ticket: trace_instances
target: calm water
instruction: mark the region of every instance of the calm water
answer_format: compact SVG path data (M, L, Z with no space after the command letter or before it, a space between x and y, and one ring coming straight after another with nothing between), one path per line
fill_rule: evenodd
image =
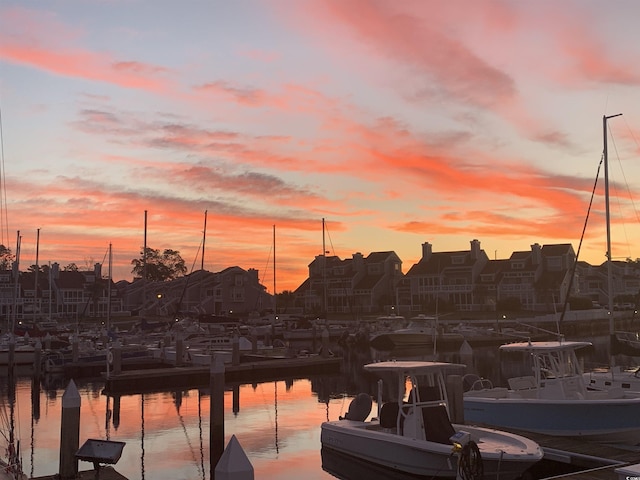
M323 470L320 445L320 424L326 420L334 420L345 413L353 396L362 391L375 394L375 381L362 373L362 365L367 362L392 358L433 359L431 355L419 351L386 353L369 350L362 352L341 352L345 357L342 374L247 385L228 386L229 390L225 392L225 445L234 434L252 462L256 479L296 479L315 480L336 478ZM210 479L209 451L210 399L207 391L197 389L130 395L116 399L102 395L103 383L78 380L77 386L81 396L80 444L90 438L107 439L127 443L115 469L130 479L174 480L179 479ZM16 401L12 408L16 435L20 441L24 471L32 477L58 473L61 418L61 404L66 382L59 378L47 378L35 386L27 372L18 371L14 380ZM443 352L438 355L438 360L466 363L470 372L478 374L500 385L508 375L520 374L521 365L517 362L500 364L500 355L496 347L475 349L472 358L463 358L456 352ZM606 338L593 340L595 347L582 355L586 368L606 364L609 355ZM10 382L6 371L0 371L0 399L4 411L10 413ZM86 462L79 462L80 470L90 470L92 465ZM633 359L617 358L619 364L631 363ZM362 478L362 474L353 472L354 478Z

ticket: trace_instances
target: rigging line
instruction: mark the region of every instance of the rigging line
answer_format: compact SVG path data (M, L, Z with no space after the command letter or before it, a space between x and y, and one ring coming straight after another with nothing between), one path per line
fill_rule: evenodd
M335 251L330 234L328 230L328 227L326 221L325 223L325 230L327 235L329 239L329 242L331 246L331 250L329 251L333 254L331 255L335 255ZM328 252L323 252L323 256L324 255Z
M569 298L575 275L582 244L587 226L590 212L592 207L598 181L599 173L604 161L604 151L599 162L588 208L583 227L582 233L575 258L567 289L567 294L563 306L560 318L558 322L558 330L557 334L560 335L560 329L566 313L567 307L569 303Z
M0 191L0 237L2 245L5 245L5 233L6 235L6 241L9 242L8 213L7 207L6 186L6 179L5 160L2 121L2 110L0 106Z
M269 250L268 259L267 257L267 262L263 271L264 271L264 275L262 279L261 278L261 283L264 284L266 279L266 272L268 271L269 265L271 262L271 257L273 250L273 246L271 246Z
M613 145L616 155L620 169L629 198L637 219L638 219L638 213L635 207L635 203L633 202L633 198L622 164L615 140L614 136L611 136L611 141ZM623 225L623 233L624 231L627 247L629 248L628 252L629 254L627 258L631 258L630 244L625 226L624 219L624 215L620 214ZM622 209L621 205L620 196L616 196L617 201L619 210L622 214ZM613 187L615 190L615 183Z

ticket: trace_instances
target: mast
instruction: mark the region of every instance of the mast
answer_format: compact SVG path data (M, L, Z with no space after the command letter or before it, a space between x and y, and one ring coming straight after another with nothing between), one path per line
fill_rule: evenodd
M14 266L14 291L13 304L12 308L11 317L10 334L13 335L15 331L15 326L17 319L17 305L18 301L19 281L20 268L19 267L20 258L21 240L20 232L18 229L17 233L16 248L16 252Z
M146 281L147 265L146 266L147 254L147 210L145 210L144 213L144 235L143 258L143 280Z
M604 165L605 187L605 205L606 227L606 243L607 273L608 304L609 318L609 330L610 335L614 335L613 302L613 287L612 264L611 242L610 213L609 190L608 161L607 128L607 123L608 119L623 115L621 113L609 116L603 116L603 149Z
M277 294L276 285L276 242L275 223L273 226L273 285L274 307L274 321L277 314L277 299L276 292Z
M325 220L326 219L322 218L322 242L323 249L322 253L323 263L323 305L325 320L328 315L327 288L326 279L326 256L327 250L326 252L325 237Z
M38 301L38 286L39 264L39 248L40 228L37 229L36 248L35 268L34 277L34 298L33 317L34 323L36 316L36 306L39 306Z
M202 248L201 269L202 270L204 270L205 248L206 237L207 217L207 210L205 210L204 215L204 224L203 233Z

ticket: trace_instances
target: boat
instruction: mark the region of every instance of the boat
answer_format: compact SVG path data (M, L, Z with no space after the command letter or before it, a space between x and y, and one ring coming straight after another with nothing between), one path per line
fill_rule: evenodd
M28 338L18 337L10 333L0 339L0 366L8 366L12 348L13 350L13 365L33 365L36 357L36 347Z
M609 116L603 116L603 155L605 186L605 205L606 215L607 249L606 255L607 261L607 290L609 299L608 306L610 344L611 356L608 368L598 368L583 374L590 389L606 389L623 390L629 392L640 392L640 379L637 375L638 369L622 369L614 364L614 352L631 356L640 356L640 337L637 332L627 331L615 331L614 324L614 311L621 310L634 310L635 304L614 304L612 262L612 254L611 239L608 174L607 123L608 119L621 115L621 114Z
M619 366L612 366L605 369L596 369L590 372L584 374L586 384L589 389L596 390L601 390L618 389L623 391L635 393L640 396L640 367L626 368L622 368Z
M628 394L621 389L593 390L588 388L576 353L578 349L592 346L591 342L581 341L565 341L561 339L556 341L510 343L500 346L500 351L506 353L518 353L530 359L532 365L524 364L525 369L531 367L532 375L521 376L508 379L508 387L493 386L488 380L480 379L473 382L463 379L467 388L463 395L465 420L475 423L554 436L575 438L609 444L640 445L640 397Z
M410 318L409 323L406 327L396 329L386 332L382 332L373 334L370 340L370 346L379 350L389 350L400 347L424 347L437 345L446 348L458 348L462 345L464 338L463 334L452 332L445 332L438 328L437 323L439 319L435 316L429 316L423 314Z
M544 456L537 442L518 435L489 428L450 423L445 374L461 371L466 367L460 364L426 361L387 361L365 365L364 369L380 378L377 417L367 420L371 414L372 402L369 394L361 393L353 400L345 417L338 420L323 422L321 426L322 451L334 451L341 455L385 469L390 473L416 476L420 478L456 478L459 469L472 464L484 471L484 478L517 479ZM395 397L383 403L383 392L395 392ZM411 386L407 396L405 385ZM473 460L465 456L471 453Z

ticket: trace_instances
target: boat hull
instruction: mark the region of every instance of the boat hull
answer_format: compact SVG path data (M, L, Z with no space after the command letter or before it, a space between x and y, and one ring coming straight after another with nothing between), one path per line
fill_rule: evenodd
M35 360L35 349L29 348L24 349L20 347L16 347L14 353L14 357L13 365L32 365ZM0 366L9 366L9 349L2 349L0 352Z
M361 422L346 420L323 422L321 430L322 449L328 449L395 472L400 472L420 478L456 478L457 470L456 456L452 452L452 445L419 440L409 437L383 431L376 422ZM500 454L498 449L481 451L484 473L484 478L499 478L503 480L511 480L521 477L524 472L542 458L542 453L538 450L535 455L523 453L531 450L529 441L522 439L522 455ZM472 437L480 437L479 445L490 443L494 446L496 437L504 438L503 434L490 429L483 429L459 425L459 429L466 430L473 429Z
M464 396L464 417L467 422L556 436L576 438L602 443L636 445L640 444L640 398L589 400L539 400L511 398L488 398L472 396Z
M371 347L381 350L390 350L394 348L415 347L423 347L437 345L443 347L460 347L464 341L464 337L459 334L439 334L435 336L429 333L403 333L391 332L377 335L370 340Z

